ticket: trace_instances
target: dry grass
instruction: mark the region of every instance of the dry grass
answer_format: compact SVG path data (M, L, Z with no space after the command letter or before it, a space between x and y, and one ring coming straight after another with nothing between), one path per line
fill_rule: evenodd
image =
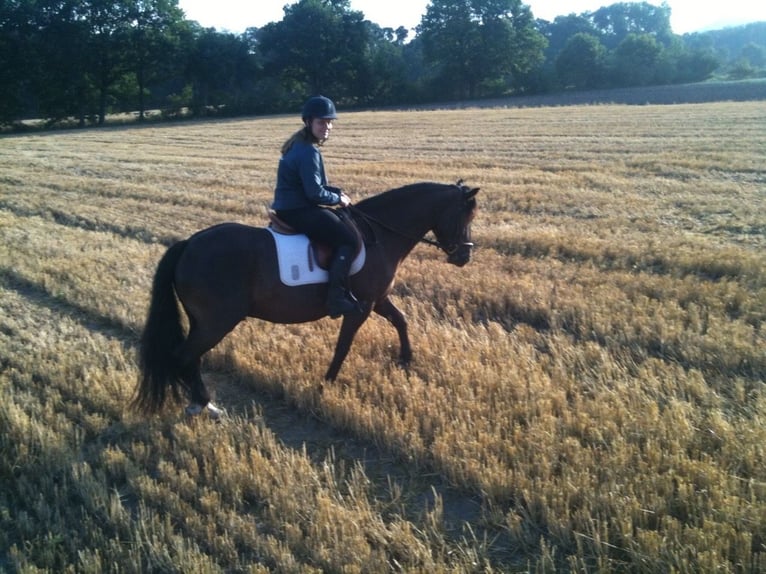
M409 318L417 358L408 373L396 367L395 332L375 317L362 328L337 383L317 394L339 323L330 319L296 327L244 322L206 359L206 376L231 416L222 424L183 420L179 412L145 421L124 410L137 378L133 349L144 318L153 268L168 242L211 224L232 219L261 225L274 181L278 148L297 122L278 118L4 137L0 142L0 389L5 398L0 423L0 571L70 572L751 572L766 571L766 392L766 195L766 109L760 102L664 106L619 106L344 113L324 154L333 180L357 198L419 180L465 181L483 188L473 237L479 246L470 265L455 270L431 247L417 248L401 269L394 296Z

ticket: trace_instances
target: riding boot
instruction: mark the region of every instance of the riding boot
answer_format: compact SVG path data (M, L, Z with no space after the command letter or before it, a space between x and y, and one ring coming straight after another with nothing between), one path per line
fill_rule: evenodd
M329 282L327 299L326 304L329 316L332 318L336 318L342 315L355 312L359 309L357 300L353 296L346 288L346 283L349 271L353 261L353 249L344 246L337 249L334 255L328 271L329 273Z

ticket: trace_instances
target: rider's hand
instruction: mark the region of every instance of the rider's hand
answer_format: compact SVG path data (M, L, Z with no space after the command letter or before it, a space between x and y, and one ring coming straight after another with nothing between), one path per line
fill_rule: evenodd
M341 192L340 195L340 204L342 207L346 207L351 204L351 199L345 193Z

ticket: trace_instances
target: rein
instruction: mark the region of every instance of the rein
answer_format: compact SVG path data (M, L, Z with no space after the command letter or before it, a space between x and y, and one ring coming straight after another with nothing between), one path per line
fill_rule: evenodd
M475 243L469 242L458 242L451 246L446 246L439 241L424 237L419 238L404 232L371 216L352 205L348 205L347 208L349 211L365 220L369 223L374 223L383 228L399 236L413 241L417 243L423 243L440 249L448 255L454 254L459 248L464 246L473 247Z

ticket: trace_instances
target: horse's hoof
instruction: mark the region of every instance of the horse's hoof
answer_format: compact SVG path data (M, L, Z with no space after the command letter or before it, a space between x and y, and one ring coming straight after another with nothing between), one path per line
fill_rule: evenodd
M197 403L190 403L185 409L185 414L190 417L196 416L200 414L204 407Z
M214 405L213 403L209 402L207 405L208 415L211 419L217 421L221 420L225 414L225 410Z
M218 421L225 415L225 411L210 402L203 406L197 403L191 403L186 407L185 412L187 416L192 417L199 415L206 409L211 420Z

